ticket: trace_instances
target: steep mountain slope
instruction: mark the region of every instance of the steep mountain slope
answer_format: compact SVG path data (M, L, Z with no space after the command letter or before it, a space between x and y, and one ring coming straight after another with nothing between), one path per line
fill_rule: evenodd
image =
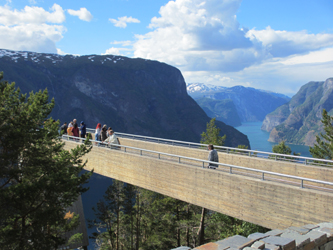
M241 125L241 121L239 117L235 106L233 101L229 99L220 100L216 100L208 98L199 98L194 100L196 100L196 101L199 105L206 113L209 117L216 117L216 119L225 123L231 126L236 127Z
M56 105L52 113L53 118L68 122L74 118L85 121L88 127L95 127L98 122L109 125L116 131L198 142L202 132L206 130L206 124L210 119L192 98L188 96L184 80L179 70L175 68L160 62L141 59L132 59L124 57L108 55L104 56L80 56L47 54L27 52L17 52L5 50L0 50L0 70L4 72L4 78L16 82L23 92L36 91L47 88L50 96L55 98ZM231 127L221 122L216 123L222 129L222 134L227 134L227 145L236 146L240 144L249 145L247 137Z
M242 122L263 121L266 115L290 100L290 98L284 95L267 91L259 90L252 88L240 86L230 87L232 88L221 87L217 87L213 88L208 86L196 84L188 84L187 87L188 92L197 102L200 98L204 97L215 101L209 106L213 106L216 100L232 100L237 111L237 113L233 113L233 116L224 116L223 114L219 114L220 111L221 110L211 110L216 116L218 113L221 120L226 120L228 125L233 125L233 122L228 123L228 120L232 119L236 120L240 118ZM199 104L203 109L204 107L200 103ZM206 105L208 102L206 99Z
M315 141L315 136L321 132L323 128L321 123L322 111L325 108L331 116L333 113L333 78L329 78L324 82L310 82L301 87L298 93L287 103L278 108L273 112L267 115L262 125L262 129L272 133L270 133L269 141L278 142L284 140L289 143L312 146Z

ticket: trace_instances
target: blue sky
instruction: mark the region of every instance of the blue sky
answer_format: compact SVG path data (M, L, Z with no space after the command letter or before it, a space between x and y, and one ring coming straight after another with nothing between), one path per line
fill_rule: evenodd
M179 68L188 83L198 82L229 87L239 85L274 91L290 95L295 94L301 86L310 81L323 81L333 76L333 0L288 0L175 0L171 1L155 0L103 0L99 1L71 0L48 1L44 0L0 0L0 48L6 49L65 54L87 55L94 54L110 54L144 58L161 61Z

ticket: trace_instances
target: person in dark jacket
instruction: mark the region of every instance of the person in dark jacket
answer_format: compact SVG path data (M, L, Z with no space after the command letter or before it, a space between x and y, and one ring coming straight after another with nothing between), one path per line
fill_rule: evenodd
M64 123L60 128L60 134L63 135L67 135L67 129L68 127L66 122L64 122Z
M103 141L107 139L107 125L103 125L101 132L101 141Z
M208 157L208 161L219 162L218 155L217 151L215 150L213 145L211 144L209 144L208 147L209 153ZM216 164L210 163L208 166L208 168L216 169L219 166Z
M80 129L81 135L80 136L81 138L85 138L86 134L86 126L84 122L85 121L81 121L80 125Z

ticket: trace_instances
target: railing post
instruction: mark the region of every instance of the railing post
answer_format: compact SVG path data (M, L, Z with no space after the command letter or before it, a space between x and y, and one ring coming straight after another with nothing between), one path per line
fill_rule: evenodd
M158 155L158 159L160 159L160 152Z
M302 185L304 184L302 179L301 181L301 188L305 187Z
M275 161L277 161L277 155L275 155Z
M179 161L177 162L181 163L181 157L179 157Z
M232 174L232 167L230 167L230 174Z
M142 150L140 150L140 155L142 155Z
M262 180L264 180L264 171L262 174Z
M229 154L229 149L227 147L227 154Z
M308 160L306 158L305 160L305 165L309 164L308 163Z
M202 168L204 168L204 161L203 164Z

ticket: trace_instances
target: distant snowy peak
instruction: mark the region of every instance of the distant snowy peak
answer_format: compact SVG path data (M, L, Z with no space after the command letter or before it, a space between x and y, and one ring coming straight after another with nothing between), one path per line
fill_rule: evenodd
M6 58L6 57L16 62L20 59L27 60L25 61L30 60L37 63L42 62L40 61L50 60L54 63L61 61L63 61L62 60L64 56L56 54L48 54L32 52L20 51L14 51L2 49L0 49L0 58Z
M187 90L188 94L194 97L197 97L209 94L212 94L220 92L228 93L232 92L239 93L252 89L252 90L270 94L279 97L289 100L291 98L283 94L270 91L267 90L257 89L250 87L246 87L239 85L231 87L226 87L213 85L209 84L199 83L187 83Z
M215 92L217 91L226 89L227 88L222 86L218 86L207 84L207 85L203 83L187 83L187 92L190 93L204 93L213 91Z
M35 63L40 63L51 62L54 64L61 62L66 58L71 58L75 59L78 58L82 58L88 61L94 62L95 60L100 63L103 64L106 62L118 63L117 62L125 59L121 56L107 55L102 56L96 55L83 56L69 55L63 55L47 53L42 53L22 51L15 51L3 49L0 49L0 59L4 59L6 58L16 62L19 60L31 61Z

